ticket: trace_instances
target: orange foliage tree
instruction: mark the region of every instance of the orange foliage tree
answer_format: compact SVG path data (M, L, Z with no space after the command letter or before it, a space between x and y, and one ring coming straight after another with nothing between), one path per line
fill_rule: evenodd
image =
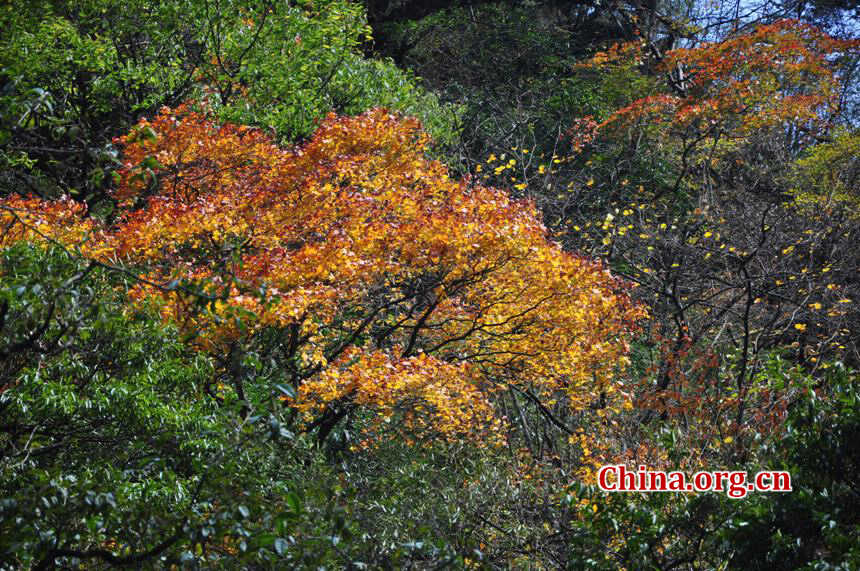
M739 153L752 142L763 139L784 141L784 147L795 151L824 137L837 121L846 86L845 74L860 51L860 41L834 38L814 26L795 20L785 19L731 36L718 42L705 42L695 47L670 50L654 66L646 66L645 46L628 43L601 52L580 67L602 69L641 67L660 71L661 79L655 83L655 92L633 101L584 131L576 121L570 134L575 152L579 152L584 143L617 141L620 136L627 139L630 146L640 151L643 147L659 148L663 157L674 156L676 176L673 192L681 190L691 175L701 175L705 185L712 185L727 170L735 169Z
M615 112L602 124L625 123L645 115L681 128L696 128L713 136L717 131L734 136L745 136L760 128L789 123L815 130L822 128L838 108L841 84L838 74L838 60L857 53L860 41L837 39L806 23L787 19L758 27L749 33L739 34L722 41L668 52L658 67L667 74L669 93L642 98ZM602 65L606 57L593 59L593 64ZM609 62L629 54L623 50Z
M566 396L573 408L582 408L596 398L626 398L612 380L618 367L626 362L626 339L643 310L632 304L622 285L598 262L565 252L549 240L532 203L512 200L502 191L450 178L444 166L425 157L427 138L416 122L377 109L354 118L327 117L306 146L280 149L261 130L212 123L206 115L185 107L163 112L118 141L126 152L116 196L122 212L111 225L98 225L71 201L46 205L35 199L9 198L3 207L4 241L52 237L101 263L133 268L142 276L131 296L138 304L151 304L178 326L197 349L209 352L221 364L220 388L246 400L248 378L241 364L242 351L264 337L283 374L282 397L322 439L345 417L363 410L369 427L389 426L389 433L446 437L496 434L504 421L493 405L493 393L500 388Z

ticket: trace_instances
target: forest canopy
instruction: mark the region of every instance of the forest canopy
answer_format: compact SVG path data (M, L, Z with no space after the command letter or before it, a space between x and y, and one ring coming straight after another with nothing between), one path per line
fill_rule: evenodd
M105 568L852 569L860 565L860 504L857 490L860 340L858 125L859 14L850 2L738 2L442 1L92 0L69 2L12 0L0 11L0 569ZM792 491L783 493L606 493L596 473L607 465L682 472L779 470L791 474Z

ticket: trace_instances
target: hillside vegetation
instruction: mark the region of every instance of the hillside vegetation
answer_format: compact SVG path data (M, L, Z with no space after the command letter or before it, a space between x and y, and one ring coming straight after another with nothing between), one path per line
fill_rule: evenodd
M328 0L10 0L0 13L0 569L774 569L860 569L860 278L860 38L860 14L850 1L687 2ZM608 465L682 472L783 470L792 474L790 493L609 493L599 488L598 471Z

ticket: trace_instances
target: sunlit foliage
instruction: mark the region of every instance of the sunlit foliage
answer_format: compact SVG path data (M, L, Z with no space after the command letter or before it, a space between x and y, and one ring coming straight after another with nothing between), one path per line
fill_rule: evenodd
M54 213L57 209L82 210L69 202L43 208L34 201L7 200L4 218L17 234L7 233L6 241L29 237L37 230L107 264L120 261L145 270L145 279L130 294L141 303L152 302L200 348L220 354L267 327L280 331L294 395L287 400L318 424L357 405L377 411L377 420L413 431L452 435L497 428L502 419L493 412L491 394L508 383L546 393L562 391L575 409L587 405L599 391L615 394L613 375L624 362L626 332L643 313L629 301L621 285L599 263L566 253L549 241L530 203L510 199L501 191L451 179L443 166L422 156L428 140L415 121L399 119L384 111L373 111L353 119L329 117L306 146L281 149L259 130L213 123L202 114L183 107L141 123L120 142L126 153L116 198L130 209L113 226L94 228L92 219Z

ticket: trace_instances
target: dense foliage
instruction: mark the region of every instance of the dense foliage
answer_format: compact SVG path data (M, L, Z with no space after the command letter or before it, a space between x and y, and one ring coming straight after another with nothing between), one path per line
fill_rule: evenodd
M67 2L14 0L0 12L0 569L217 568L853 569L859 567L860 355L858 62L857 13L850 2L794 0L739 2L444 1L90 0ZM597 486L596 471L606 463L661 470L787 470L793 491L732 498L724 493L606 493Z
M25 1L6 2L0 9L0 25L4 31L0 41L0 160L4 172L0 181L4 192L17 191L52 197L65 193L91 204L103 200L119 158L111 139L125 133L141 116L154 114L162 105L177 105L190 98L207 99L224 118L268 128L287 139L310 136L316 121L332 110L353 114L381 104L420 117L440 141L451 137L457 110L440 106L435 97L417 86L413 77L384 60L363 58L359 48L369 32L361 7L341 0L307 3L176 0L167 2L99 0L77 2Z

